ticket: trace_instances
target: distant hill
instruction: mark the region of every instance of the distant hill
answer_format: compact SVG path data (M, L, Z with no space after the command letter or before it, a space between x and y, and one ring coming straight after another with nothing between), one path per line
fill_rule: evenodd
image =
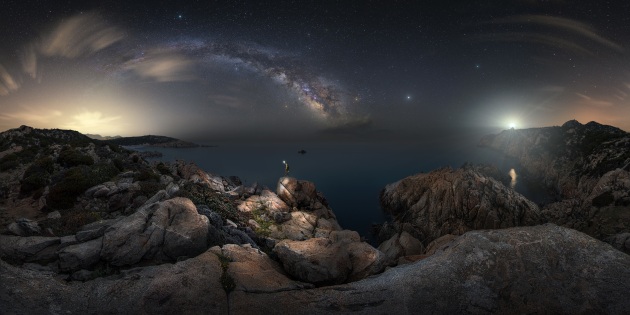
M86 136L93 139L98 140L110 140L120 138L122 137L120 135L112 136L102 136L98 134L85 134L85 136Z
M181 148L185 148L200 147L197 144L170 137L153 135L144 135L146 136L130 137L123 137L107 140L107 142L123 146L144 145L148 146L161 147Z

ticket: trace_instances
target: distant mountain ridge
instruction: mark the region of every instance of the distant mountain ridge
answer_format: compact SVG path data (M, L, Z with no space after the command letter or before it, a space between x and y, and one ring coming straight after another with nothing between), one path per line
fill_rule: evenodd
M88 137L97 140L110 140L120 138L122 137L120 135L112 136L102 136L99 134L84 134Z
M199 147L199 145L194 143L185 141L178 139L164 136L150 135L144 135L146 136L128 137L122 137L106 140L107 142L123 146L143 145L157 147L182 148L188 148Z

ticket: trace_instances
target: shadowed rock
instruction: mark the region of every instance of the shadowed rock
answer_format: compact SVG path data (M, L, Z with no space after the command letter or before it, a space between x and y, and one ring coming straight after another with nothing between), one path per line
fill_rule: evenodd
M542 222L540 211L536 205L518 193L495 180L485 176L470 167L455 169L446 168L427 173L414 175L403 179L395 183L387 185L381 194L381 203L385 211L393 215L399 230L404 230L427 245L433 240L447 234L462 234L467 231L481 229L496 229L517 226L534 225Z
M49 273L18 268L0 261L0 305L5 313L22 313L26 308L32 313L49 313L53 310L58 313L226 313L235 314L265 314L288 313L313 314L381 313L394 314L425 313L474 313L478 314L499 313L554 313L567 314L590 313L625 314L630 307L630 300L626 297L630 289L630 257L607 244L579 232L549 224L539 226L467 232L428 258L391 269L379 275L348 284L304 290L303 289L264 292L232 291L228 300L219 280L223 271L216 254L208 252L181 262L128 270L115 277L100 278L82 283L59 282ZM245 257L235 257L234 261L257 261L251 255L261 255L247 250L238 252Z

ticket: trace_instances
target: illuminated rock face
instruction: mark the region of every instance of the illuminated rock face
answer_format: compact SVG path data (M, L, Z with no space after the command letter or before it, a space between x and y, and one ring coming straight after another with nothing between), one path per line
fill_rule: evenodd
M422 242L425 247L432 241L446 234L453 234L460 235L470 230L487 229L497 229L518 226L534 225L543 222L539 209L535 204L516 192L497 181L478 172L472 167L467 166L456 170L446 168L427 173L414 175L403 179L386 187L381 194L381 202L383 209L394 216L394 221L398 231L404 231ZM392 259L404 254L401 249L397 255L390 255Z
M132 265L144 259L154 259L158 261L173 261L182 256L193 257L206 250L209 220L206 216L198 214L195 206L189 199L181 198L174 198L163 202L152 204L140 209L135 213L111 225L105 232L103 239L103 247L101 253L102 259L116 266Z
M380 272L385 268L385 256L378 250L366 243L361 241L357 232L345 230L331 232L328 238L313 238L301 241L284 240L277 244L274 251L288 273L299 280L316 284L336 284L348 281L355 281Z

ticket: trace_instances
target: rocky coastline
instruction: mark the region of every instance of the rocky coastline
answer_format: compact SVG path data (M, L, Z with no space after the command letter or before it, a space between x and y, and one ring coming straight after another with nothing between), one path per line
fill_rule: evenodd
M0 308L5 314L92 313L205 313L236 314L291 313L321 314L340 313L595 313L624 314L630 307L630 255L629 205L630 177L624 158L628 135L611 128L567 123L557 131L541 130L509 131L483 139L481 143L519 159L532 175L543 170L542 180L557 191L557 202L539 206L506 186L499 177L482 166L466 165L458 169L446 168L408 177L386 186L381 195L382 208L394 219L380 228L378 249L363 241L357 232L342 229L327 201L312 182L281 176L275 189L242 183L239 178L209 174L192 163L147 163L142 156L109 142L94 140L72 131L35 129L25 126L0 133L1 202L0 259ZM563 132L566 149L562 155L543 142L558 136L552 132ZM584 144L593 130L607 140L593 146ZM555 163L554 173L544 163Z

